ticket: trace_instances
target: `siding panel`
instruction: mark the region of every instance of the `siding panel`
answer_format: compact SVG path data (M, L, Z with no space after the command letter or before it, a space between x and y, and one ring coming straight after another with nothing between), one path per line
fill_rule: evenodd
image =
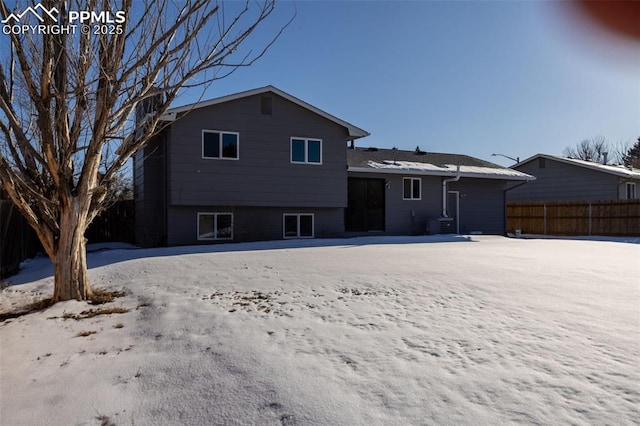
M135 218L135 225L136 243L144 247L161 245L165 243L165 217L164 213L166 204L165 199L165 141L163 133L149 142L136 156L134 160L134 192L136 213Z
M537 179L506 193L509 201L518 201L523 200L538 201L587 200L618 199L618 177L586 168L563 163L546 158L546 167L540 168L537 160L518 166L517 170L533 175Z
M170 191L170 203L174 205L195 205L284 206L307 205L317 207L346 207L347 200L346 151L346 129L274 94L273 99L272 115L261 115L261 96L254 96L193 111L172 125L170 151L172 161L169 173ZM203 129L239 132L239 160L201 159L201 133ZM322 165L310 165L294 164L290 163L290 138L295 136L322 139Z
M422 234L426 232L427 221L432 218L440 217L442 212L442 177L421 176L421 200L403 200L403 176L394 174L362 173L350 173L349 177L378 178L386 179L387 185L385 218L386 232L392 234ZM448 191L459 191L460 197L460 232L465 233L477 231L487 234L503 234L505 227L505 213L504 196L505 182L500 180L463 178L459 181L448 183Z
M449 190L455 191L459 191L460 221L460 233L481 232L484 234L503 234L505 231L505 220L506 210L504 198L504 190L506 186L505 182L500 180L462 178L461 181L449 183Z
M197 236L197 212L231 212L233 216L233 242L269 240L278 240L283 238L283 213L314 213L315 238L340 236L344 233L343 208L319 208L315 209L306 207L245 207L218 205L202 206L171 206L168 210L168 245L175 245L229 243L231 240L211 241L198 241Z

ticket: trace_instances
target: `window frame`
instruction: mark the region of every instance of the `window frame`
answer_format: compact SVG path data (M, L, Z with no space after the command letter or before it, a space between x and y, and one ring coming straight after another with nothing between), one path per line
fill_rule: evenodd
M283 239L311 239L315 238L315 213L283 213ZM300 218L303 216L311 216L311 236L301 236L300 234L301 230L300 223L301 225ZM291 216L296 217L296 228L297 226L296 236L287 236L286 229L286 218Z
M234 232L234 216L232 212L197 212L197 241L228 241L233 240ZM218 232L218 217L223 215L230 216L231 220L231 232L230 237L226 237L220 238L217 236ZM214 216L213 225L213 237L209 238L205 238L201 237L200 226L200 220L201 216Z
M239 160L240 144L240 136L239 132L237 132L222 130L202 129L201 147L201 151L202 159L211 160L230 160L235 161ZM219 135L218 148L220 155L217 157L211 157L205 156L205 133L216 133ZM225 134L236 135L236 157L227 157L223 156L223 142Z
M403 177L402 194L403 200L412 201L419 201L421 200L422 190L421 178L417 177ZM410 186L411 192L411 196L410 198L406 198L404 188L405 190L405 181L410 179L411 183L411 188ZM419 189L418 187L419 193L417 198L413 197L414 191L414 183L416 180L419 184Z
M625 193L627 201L628 200L632 199L636 199L637 195L637 187L635 182L626 182L625 189ZM632 195L632 197L629 196Z
M292 136L290 139L290 163L295 164L323 165L323 140L319 138L307 137L300 137ZM300 140L304 142L304 161L294 161L293 156L293 144L294 140ZM319 142L319 162L315 162L309 161L309 141Z

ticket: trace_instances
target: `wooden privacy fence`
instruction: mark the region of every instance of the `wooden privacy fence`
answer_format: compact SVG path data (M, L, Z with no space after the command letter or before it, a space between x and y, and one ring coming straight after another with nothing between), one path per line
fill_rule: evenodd
M18 272L20 262L35 255L43 249L35 233L12 202L7 200L0 200L0 278L5 278ZM117 201L92 222L85 235L89 243L110 242L122 242L135 243L135 205L133 200Z
M135 244L135 205L134 200L123 200L115 203L93 220L86 232L85 235L89 243L106 242L123 242Z
M27 258L33 257L37 252L43 250L35 233L12 202L5 200L0 200L0 278L5 278L18 272L19 266L21 261Z
M507 233L514 233L518 230L526 234L586 236L590 235L609 236L640 236L640 199L634 200L621 200L548 202L542 201L535 202L527 201L511 202L507 203Z

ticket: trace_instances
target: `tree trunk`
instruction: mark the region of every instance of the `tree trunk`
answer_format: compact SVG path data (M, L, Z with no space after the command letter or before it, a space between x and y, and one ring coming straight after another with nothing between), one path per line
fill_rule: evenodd
M57 243L57 250L52 261L54 265L54 289L53 302L75 299L80 300L88 300L94 295L88 279L86 257L86 243L84 235L87 227L87 219L88 204L79 202L77 198L71 196L70 205L67 209L61 209L60 216L60 233ZM84 209L82 204L87 205Z

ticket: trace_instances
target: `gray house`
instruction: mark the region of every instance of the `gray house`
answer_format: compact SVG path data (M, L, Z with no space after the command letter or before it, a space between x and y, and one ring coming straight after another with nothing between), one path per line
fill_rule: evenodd
M340 236L346 233L381 232L398 234L425 233L430 218L461 219L454 225L449 221L447 231L500 233L504 231L504 192L508 182L533 179L526 174L465 156L449 154L427 154L389 150L355 149L354 140L370 135L366 131L323 111L272 86L268 86L169 110L163 119L169 126L134 157L134 194L136 202L136 240L142 246L191 244L216 242ZM445 194L446 209L442 208L441 194Z
M537 154L511 167L515 170L536 176L535 181L508 192L508 201L525 201L618 200L639 198L638 187L640 183L640 169L618 165L605 164L564 157L542 154Z
M414 151L403 151L394 149L354 148L347 151L348 165L348 187L349 201L345 216L345 227L347 232L382 231L396 234L453 232L458 233L471 233L502 234L505 229L505 191L515 183L533 180L533 176L465 155L423 152L418 148Z
M260 240L326 236L343 234L344 209L347 205L347 181L346 158L347 142L369 135L365 131L271 86L268 86L169 110L164 119L171 124L134 158L134 194L136 202L136 236L138 243L144 246L193 244L203 242Z

